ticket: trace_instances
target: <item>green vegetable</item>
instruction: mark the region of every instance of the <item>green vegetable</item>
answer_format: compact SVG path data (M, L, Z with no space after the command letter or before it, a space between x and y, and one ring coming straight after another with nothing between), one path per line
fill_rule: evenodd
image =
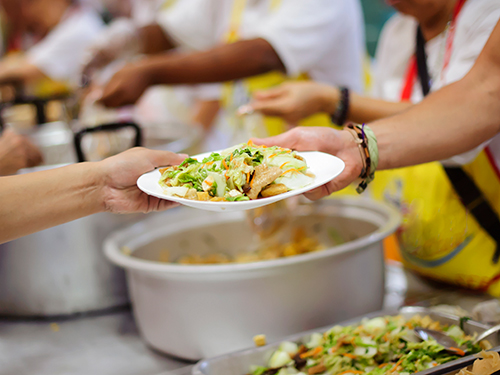
M230 196L225 198L226 200L231 202L238 201L248 201L250 200L247 196L241 195L243 196L234 197L230 197Z
M312 335L307 343L301 343L307 347L307 352L300 352L306 359L306 367L300 367L292 360L299 352L300 343L285 342L272 354L269 364L269 368L259 368L260 373L252 375L261 375L267 370L280 368L277 375L294 375L297 371L308 373L309 368L323 364L327 370L321 373L332 375L353 372L353 374L372 375L407 375L426 370L440 364L454 360L461 357L450 354L439 344L433 340L414 342L412 336L414 327L421 326L426 318L415 317L408 321L400 316L388 316L363 320L360 326L336 326L332 328L323 335L318 333ZM481 349L478 345L474 345L472 340L457 326L442 327L454 337L460 345L464 344L473 353L478 353Z

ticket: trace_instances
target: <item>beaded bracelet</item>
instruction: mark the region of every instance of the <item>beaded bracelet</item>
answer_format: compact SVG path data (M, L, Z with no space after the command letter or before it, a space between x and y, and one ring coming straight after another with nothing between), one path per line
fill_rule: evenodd
M374 180L374 175L378 162L378 152L377 141L373 132L370 128L363 124L362 126L350 123L345 127L353 136L359 148L361 157L363 163L363 167L360 175L361 181L356 190L360 194L364 191L370 182Z
M332 122L339 126L343 126L347 119L349 108L349 100L350 98L349 93L349 89L345 87L339 87L340 95L340 99L338 102L335 112L331 117Z

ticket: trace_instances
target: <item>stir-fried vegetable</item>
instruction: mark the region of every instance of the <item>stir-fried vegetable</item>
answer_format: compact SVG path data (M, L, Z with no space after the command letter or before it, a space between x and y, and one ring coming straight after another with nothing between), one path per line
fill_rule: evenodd
M308 185L312 182L312 177L307 175L307 166L305 160L291 150L278 147L255 146L250 142L218 153L213 153L208 157L200 161L190 158L185 159L181 165L167 168L160 170L162 175L159 182L166 194L194 200L244 201L281 194L291 190L298 189Z
M354 375L358 374L375 375L409 375L458 358L444 350L444 347L433 340L422 341L417 338L413 332L414 327L423 327L444 331L454 339L460 347L464 345L470 353L477 353L481 351L480 345L473 345L473 337L468 336L457 326L441 326L439 322L434 322L427 316L423 318L417 315L408 321L401 316L389 317L380 317L369 320L364 320L360 326L336 326L323 334L313 334L308 342L301 345L285 341L272 355L268 363L268 367L257 366L251 369L251 375L311 375L318 374L341 375Z

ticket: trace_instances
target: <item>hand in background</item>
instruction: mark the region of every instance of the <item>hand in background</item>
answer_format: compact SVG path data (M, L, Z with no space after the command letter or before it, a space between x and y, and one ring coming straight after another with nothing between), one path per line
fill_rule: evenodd
M20 169L33 167L39 165L43 160L42 156L38 148L34 145L25 137L16 133L10 129L6 129L0 137L0 176L3 176L15 174Z
M112 108L135 104L146 90L151 84L147 67L143 66L139 63L129 64L116 73L106 85L103 89L102 97L97 102Z
M99 166L100 185L102 188L103 200L106 211L117 213L124 213L162 211L171 208L176 205L176 203L150 196L140 190L136 184L138 178L143 174L153 170L158 167L180 164L187 156L185 155L179 155L166 151L158 151L141 148L135 148L109 158L97 163Z
M308 81L302 82L289 83L264 91L255 92L253 100L249 105L241 107L241 112L252 111L258 111L267 116L276 116L281 117L289 123L294 124L303 119L317 113L324 112L330 113L334 112L338 99L339 94L337 89L323 84Z
M253 139L254 143L259 145L274 146L274 145L299 151L319 151L331 154L338 157L344 161L346 165L344 171L337 177L327 184L311 191L304 195L311 200L320 199L346 187L357 179L360 175L363 166L358 146L354 141L353 136L346 130L341 131L325 127L297 127L285 133L273 137L262 139Z

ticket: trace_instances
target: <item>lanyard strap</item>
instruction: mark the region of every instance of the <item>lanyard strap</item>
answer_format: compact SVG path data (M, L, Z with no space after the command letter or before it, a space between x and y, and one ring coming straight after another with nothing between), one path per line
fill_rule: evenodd
M420 27L417 28L417 53L411 57L407 69L403 86L400 97L402 101L409 101L412 94L418 71L417 63L418 55L419 43L423 43L425 46L425 41L421 32ZM443 62L442 73L447 69L451 58L453 46L453 42L455 35L456 21L466 1L467 0L457 0L449 27L445 44L445 49Z
M454 10L453 16L449 27L448 36L446 40L445 52L444 57L442 72L445 71L449 64L451 57L456 27L456 21L464 5L466 0L458 0Z

